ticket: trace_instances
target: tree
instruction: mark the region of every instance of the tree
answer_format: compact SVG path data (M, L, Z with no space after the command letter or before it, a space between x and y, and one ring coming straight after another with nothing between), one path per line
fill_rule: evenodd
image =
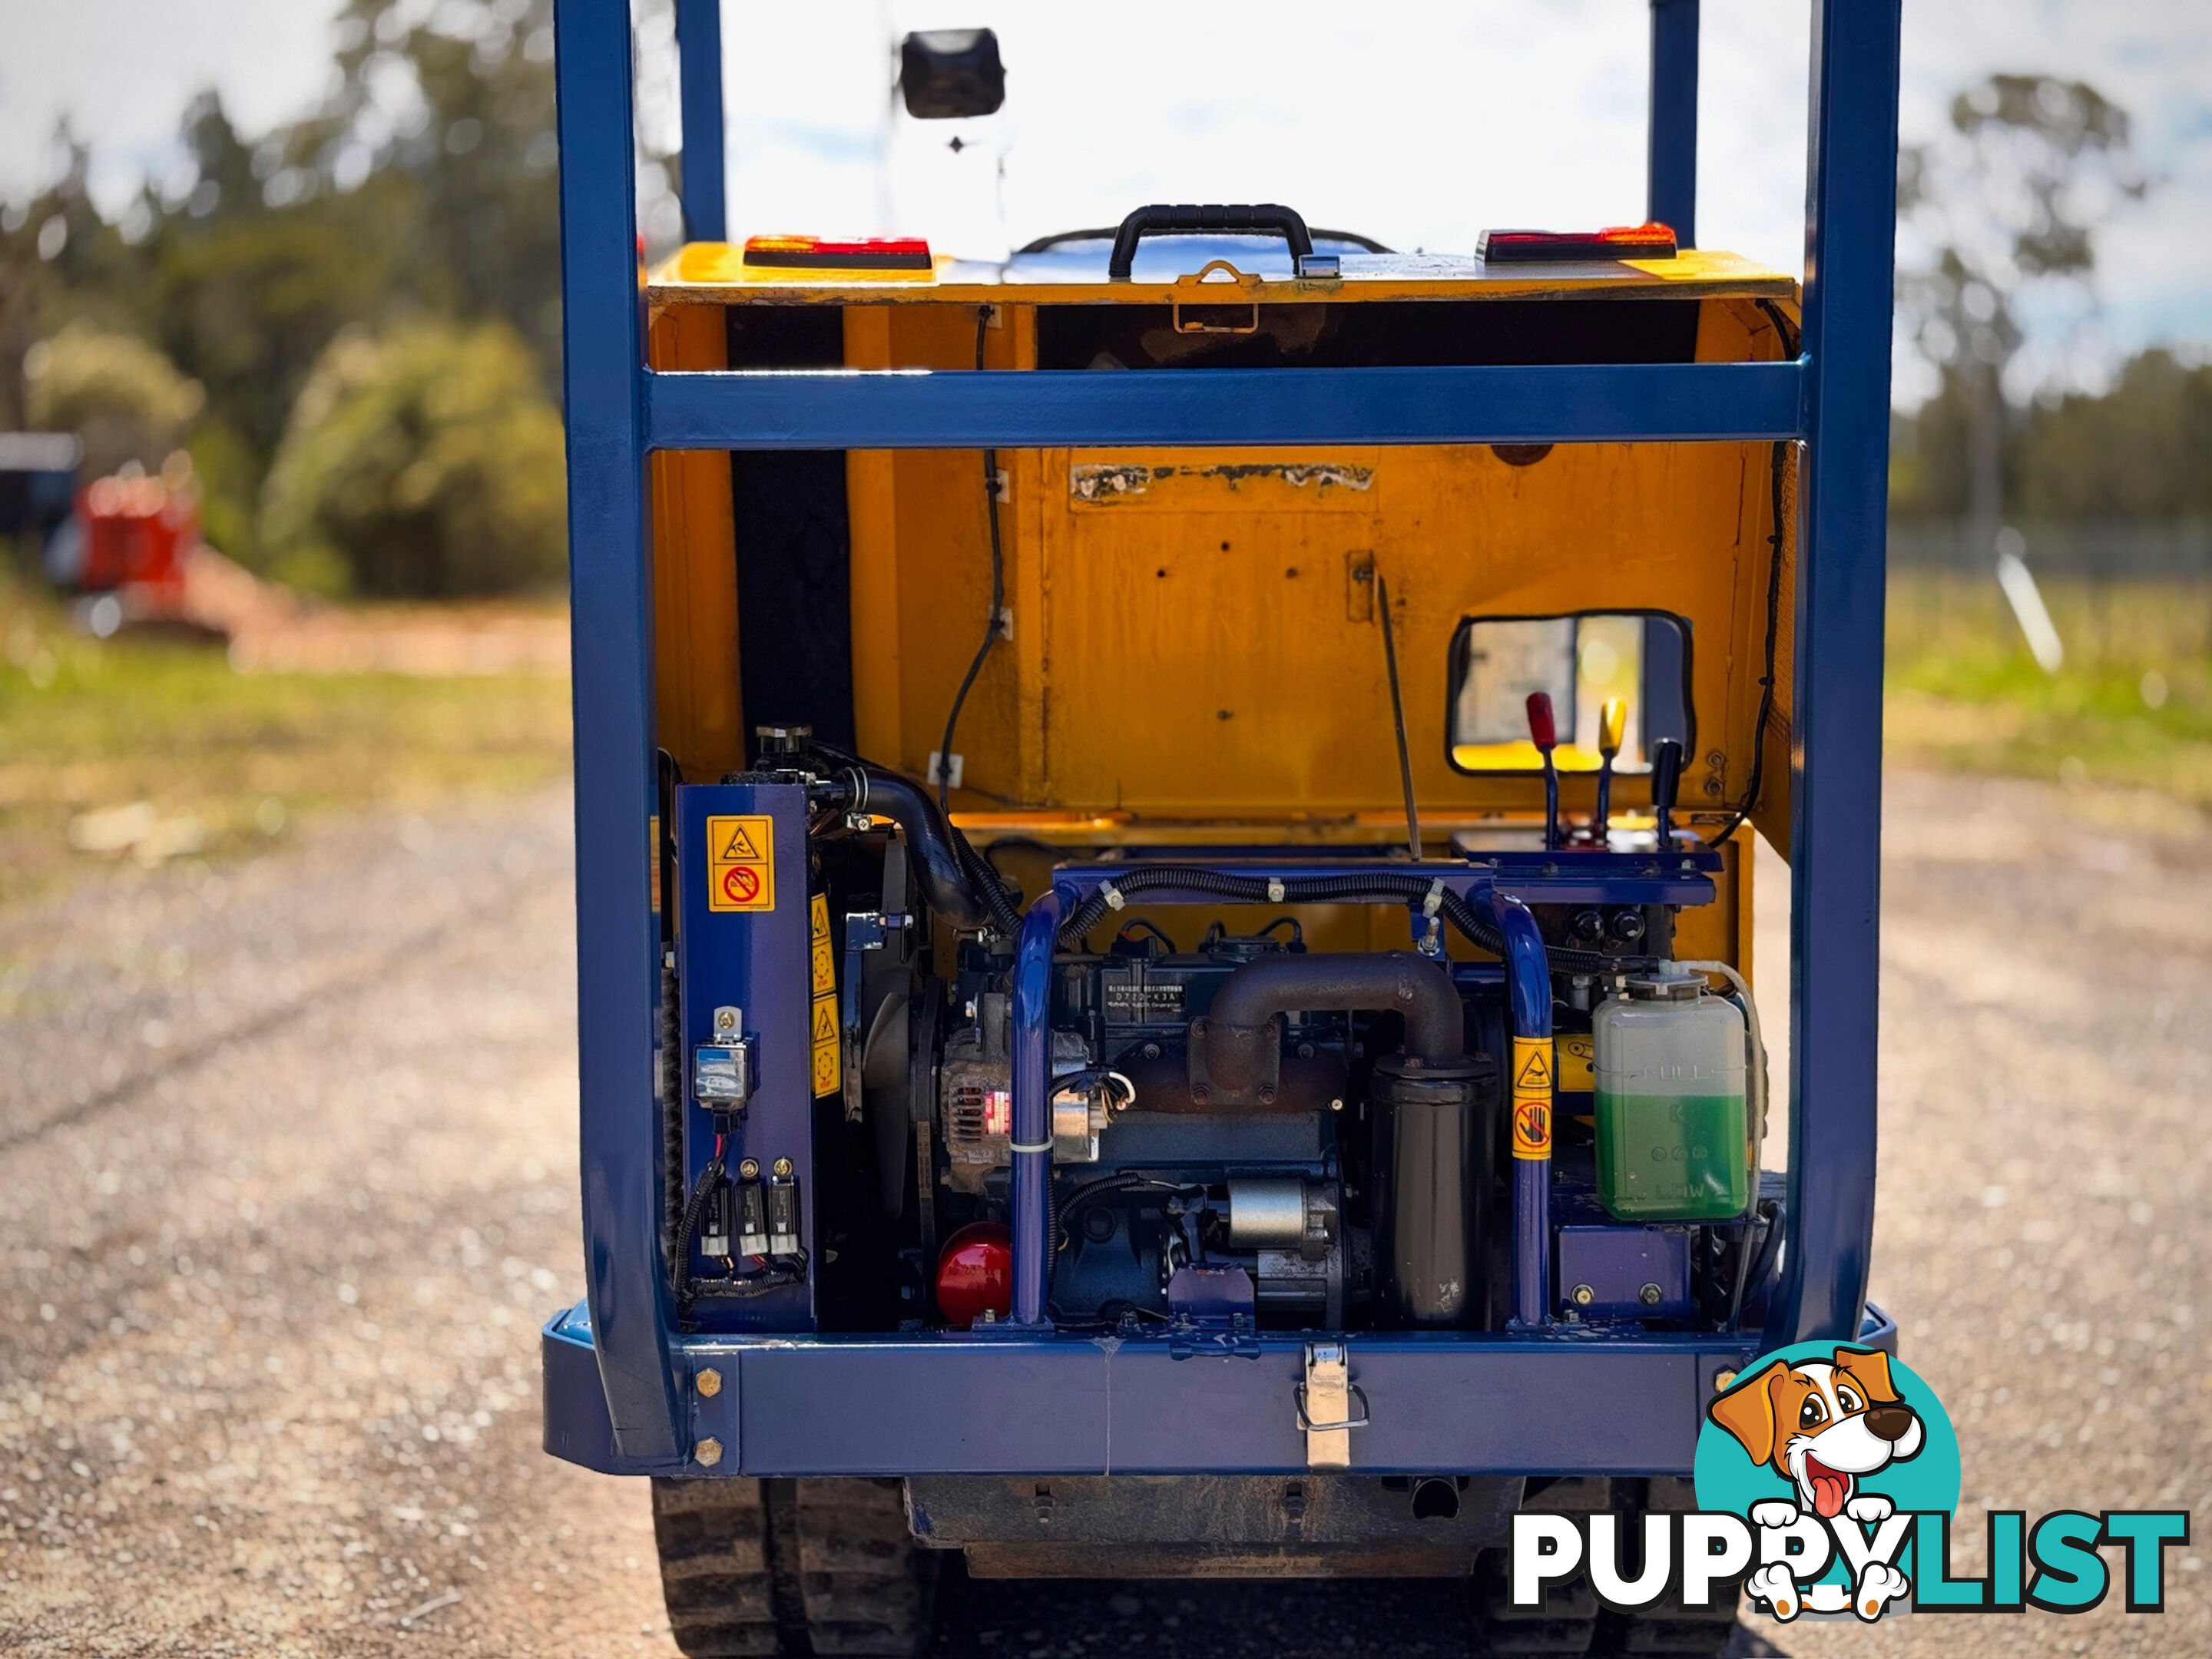
M361 330L342 333L322 355L301 393L264 489L263 522L266 550L276 574L308 586L439 598L502 591L557 579L563 567L565 496L562 423L539 382L537 362L514 329L496 321L466 328L417 321L375 337Z
M156 348L132 335L104 332L79 321L33 347L25 357L25 411L33 429L76 432L83 446L82 470L86 477L106 476L131 460L151 471L183 443L186 431L205 402L202 387L185 376Z
M2146 186L2132 152L2128 113L2085 82L2047 75L1996 75L1960 94L1950 108L1950 133L1939 141L1900 150L1899 313L1901 329L1942 378L1936 417L1954 416L1963 439L1965 509L1980 545L1988 546L2003 512L2007 374L2023 343L2018 309L2029 289L2069 289L2079 301L2094 303L2094 226L2121 200L2141 197Z
M2212 365L2186 367L2165 350L2150 350L2126 363L2110 391L2100 396L2074 395L2036 407L2027 416L2020 441L2021 505L2032 515L2048 519L2166 521L2212 519Z

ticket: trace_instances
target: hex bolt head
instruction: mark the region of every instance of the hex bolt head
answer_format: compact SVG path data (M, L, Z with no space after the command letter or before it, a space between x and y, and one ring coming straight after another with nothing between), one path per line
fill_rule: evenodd
M741 1179L749 1181L757 1179L760 1174L761 1167L757 1159L749 1158L741 1161L738 1166L738 1174Z
M1585 1283L1575 1285L1571 1292L1571 1299L1578 1306L1589 1306L1595 1301L1595 1293L1592 1286Z
M709 1367L700 1369L695 1378L695 1385L697 1392L702 1397L713 1398L719 1395L722 1387L722 1376L718 1370Z
M1723 1369L1714 1375L1714 1388L1717 1394L1724 1392L1735 1382L1738 1374L1735 1370Z
M724 1449L722 1443L718 1438L708 1437L699 1441L695 1447L695 1461L702 1466L709 1468L718 1465L722 1459Z
M1656 1283L1646 1283L1639 1290L1639 1298L1646 1306L1656 1306L1662 1301L1663 1293L1661 1286Z
M792 1159L787 1157L782 1157L775 1159L772 1166L772 1172L777 1179L790 1179L794 1172L795 1166Z

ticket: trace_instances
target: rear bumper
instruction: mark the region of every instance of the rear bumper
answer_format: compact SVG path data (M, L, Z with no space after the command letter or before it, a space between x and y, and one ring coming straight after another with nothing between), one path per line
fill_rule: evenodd
M1181 1351L1166 1336L688 1337L675 1356L690 1432L684 1456L663 1462L627 1457L618 1450L584 1305L553 1318L542 1333L545 1449L553 1455L606 1474L771 1476L965 1474L1297 1474L1307 1468L1294 1391L1303 1378L1303 1340L1265 1334L1241 1352ZM1689 1474L1702 1411L1721 1371L1741 1370L1759 1351L1758 1335L1604 1335L1588 1332L1536 1337L1500 1334L1381 1334L1349 1339L1353 1379L1365 1397L1370 1424L1351 1435L1353 1470L1371 1474ZM1858 1340L1893 1352L1896 1325L1869 1305ZM692 1452L710 1438L720 1449L710 1466ZM708 1396L696 1383L711 1368L720 1386Z

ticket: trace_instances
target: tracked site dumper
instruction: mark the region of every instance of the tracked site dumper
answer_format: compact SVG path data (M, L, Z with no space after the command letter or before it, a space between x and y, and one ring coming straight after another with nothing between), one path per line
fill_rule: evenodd
M1894 1345L1864 1294L1872 1209L1874 930L1895 6L1816 5L1810 280L1693 245L1695 0L1655 6L1650 223L1588 234L1493 230L1463 255L1407 254L1277 205L1157 205L975 265L910 240L726 234L714 8L682 5L691 241L641 273L632 258L628 12L574 0L560 9L576 678L584 1201L590 1296L544 1333L547 1449L604 1472L649 1476L673 1634L689 1654L915 1652L944 1562L993 1577L1462 1576L1495 1650L1719 1652L1734 1601L1616 1614L1575 1581L1524 1608L1503 1594L1502 1552L1516 1510L1683 1510L1702 1407L1764 1348L1815 1335ZM1751 973L1755 836L1792 864L1791 1075L1771 1077ZM996 43L984 32L908 41L908 88L995 72Z

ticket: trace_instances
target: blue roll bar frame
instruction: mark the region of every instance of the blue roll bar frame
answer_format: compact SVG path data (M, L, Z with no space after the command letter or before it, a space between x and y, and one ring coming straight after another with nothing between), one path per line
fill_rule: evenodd
M1030 372L655 374L647 368L636 216L633 40L625 0L556 0L574 714L581 1177L589 1320L583 1331L605 1404L605 1468L682 1468L696 1430L696 1400L684 1388L700 1342L677 1334L660 1258L659 1118L653 1107L659 965L647 825L656 806L647 458L665 449L1790 440L1801 445L1792 764L1791 1159L1784 1267L1761 1342L1865 1337L1875 1161L1881 711L1900 0L1814 0L1802 355L1793 363L1066 376ZM1648 206L1689 245L1695 234L1698 0L1653 0ZM725 234L719 0L677 0L687 223L695 239ZM549 1439L585 1432L554 1424L555 1399L574 1392L578 1322L565 1315L547 1334Z

